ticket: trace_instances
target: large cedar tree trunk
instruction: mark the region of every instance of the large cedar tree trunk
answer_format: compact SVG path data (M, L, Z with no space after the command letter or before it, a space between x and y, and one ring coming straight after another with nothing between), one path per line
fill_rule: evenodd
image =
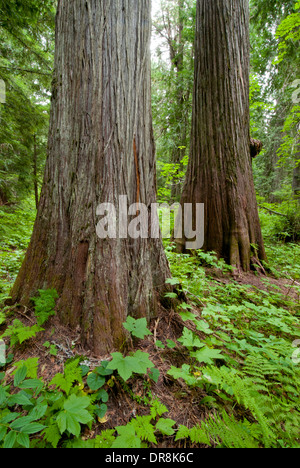
M99 355L121 346L124 340L122 324L128 315L151 318L155 315L159 297L170 274L161 239L99 239L96 234L96 226L99 219L95 214L99 203L109 202L118 207L119 195L127 195L129 205L139 201L149 206L156 201L156 171L151 109L150 45L151 29L151 0L59 0L56 23L56 52L49 140L49 151L38 213L31 242L24 263L12 291L13 301L25 304L39 288L55 288L59 294L58 310L63 323L75 328L80 326L83 342Z
M36 209L38 209L39 200L38 185L38 177L37 170L38 172L37 165L37 137L35 133L34 138L33 157L33 184L34 188L35 200Z
M190 160L181 203L205 203L205 241L203 249L207 251L214 251L221 257L240 270L249 271L252 259L265 259L265 251L261 232L254 186L250 149L249 82L249 59L250 55L249 36L249 0L198 0L195 48L195 80ZM184 250L185 239L177 243L180 251Z

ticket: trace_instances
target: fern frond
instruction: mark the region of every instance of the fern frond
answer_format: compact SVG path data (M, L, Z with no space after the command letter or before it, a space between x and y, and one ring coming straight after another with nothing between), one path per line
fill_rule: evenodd
M79 358L66 363L64 374L59 373L55 375L55 376L50 383L50 385L54 385L64 391L68 395L74 383L77 382L82 383L82 372L79 366Z
M243 376L238 374L234 369L230 369L224 366L219 369L217 368L210 368L209 373L214 382L224 391L231 395L233 395L237 402L239 404L250 410L254 418L256 419L260 426L265 446L270 447L275 436L268 419L265 414L265 410L269 408L269 399L257 391L255 386L252 380Z
M212 416L204 423L208 434L214 441L215 445L227 448L257 448L259 447L258 443L253 436L251 430L252 426L247 420L247 423L237 421L233 416L229 416L224 410L220 416Z

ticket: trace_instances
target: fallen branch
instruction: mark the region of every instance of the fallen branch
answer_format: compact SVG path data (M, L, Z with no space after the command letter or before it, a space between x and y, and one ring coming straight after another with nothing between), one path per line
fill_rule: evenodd
M284 214L278 212L270 209L271 208L268 208L262 205L259 205L259 207L268 211L273 214L283 217L288 218L288 216Z
M35 69L26 69L18 67L10 67L0 66L1 69L6 70L12 72L16 71L24 73L36 74L46 76L52 76L52 74L51 73L43 72L39 70Z

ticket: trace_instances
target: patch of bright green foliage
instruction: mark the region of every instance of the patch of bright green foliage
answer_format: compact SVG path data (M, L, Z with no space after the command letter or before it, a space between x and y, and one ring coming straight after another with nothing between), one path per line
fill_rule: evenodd
M32 201L24 201L22 205L18 207L1 207L0 212L0 302L9 296L9 291L12 286L20 268L25 254L26 249L29 243L33 226L35 220L36 212Z
M176 342L163 337L154 344L163 358L165 352L174 352L174 364L168 369L168 379L179 380L194 393L194 405L201 407L208 418L193 427L187 427L168 417L168 408L153 396L151 390L152 382L158 382L159 371L150 360L149 354L133 349L126 355L113 353L110 360L102 362L95 369L85 363L85 357L78 357L66 362L63 372L56 374L49 383L39 376L38 357L23 361L6 363L8 367L14 366L13 374L5 374L6 366L0 367L0 447L99 448L134 448L158 446L164 438L189 445L238 448L267 447L299 447L300 402L299 397L300 368L297 341L300 337L299 278L300 245L270 242L267 237L268 266L277 278L284 278L287 282L286 294L267 277L261 280L264 288L239 283L229 276L227 281L220 280L208 272L219 270L223 279L231 273L231 268L211 253L198 252L194 257L176 254L170 244L166 243L166 250L173 276L169 283L185 291L188 301L180 305L177 311L184 323L183 331ZM108 409L111 388L117 379L131 398L149 408L145 415L133 417L126 425L103 431L94 438L87 439L83 434L104 419ZM57 296L56 291L40 291L38 297L34 298L36 325L27 328L18 318L8 327L2 336L10 341L12 348L35 336L53 313ZM128 317L124 327L135 341L142 339L154 340L145 320ZM130 386L130 379L143 379L147 394L144 398L135 395ZM179 349L185 363L180 367L176 365L176 354ZM0 325L5 323L5 311L0 314ZM185 398L184 394L173 398Z
M83 425L90 426L97 415L103 412L101 405L105 394L100 392L89 395L82 390L82 386L84 369L80 365L80 358L66 363L64 374L57 374L47 386L41 378L28 378L27 361L15 373L13 385L7 385L4 371L0 376L1 380L0 393L0 444L3 448L22 447L56 447L65 440L76 438L80 436ZM14 387L14 393L11 392Z
M168 409L162 408L157 402L153 402L150 417L138 417L125 428L119 427L114 431L106 431L93 440L83 441L80 437L83 427L91 427L98 419L103 419L107 411L107 403L109 399L108 389L113 383L112 375L115 370L124 383L135 373L144 376L148 370L154 367L147 354L139 350L129 356L123 357L121 353L113 353L111 362L103 361L100 366L92 370L83 361L81 357L67 361L63 373L58 373L50 382L45 383L42 378L38 378L38 358L14 363L14 383L8 384L5 372L0 373L0 447L5 448L23 447L27 448L88 447L102 448L109 447L119 447L125 443L130 447L137 447L142 446L142 440L155 441L155 431L164 434L173 434L175 421L162 418L157 418L155 430L148 431L151 426L151 421ZM53 295L53 291L45 291L41 298ZM128 320L123 326L133 325L133 320ZM150 334L149 329L144 329L143 336ZM140 329L139 323L137 319L134 329ZM130 443L133 433L135 440L134 444ZM23 327L28 329L28 334L32 327ZM40 306L38 299L34 300Z
M175 439L190 439L193 443L199 436L199 442L207 444L207 437L213 445L224 447L299 447L300 402L299 397L300 367L298 360L294 360L296 340L300 339L299 300L299 285L295 280L291 281L286 295L268 279L264 280L266 289L240 284L232 280L225 283L208 276L201 264L208 262L215 266L216 258L209 259L206 254L199 253L199 258L179 255L168 249L168 255L174 275L181 279L182 287L190 298L189 306L182 309L179 313L187 325L179 341L186 349L186 363L180 368L172 366L168 374L176 380L181 379L189 387L206 395L198 404L211 407L211 416L192 432L188 428L180 427ZM293 273L292 269L283 275L291 279ZM200 304L203 308L201 317L197 311ZM191 323L202 336L191 330ZM290 298L292 293L298 296L298 300ZM299 244L295 248L299 260ZM194 304L194 312L189 308ZM277 246L278 252L282 248Z
M15 319L12 324L7 327L6 331L2 334L1 339L9 337L10 339L10 345L13 346L24 343L25 341L35 337L38 333L44 330L42 326L51 316L55 315L55 301L58 297L56 290L45 290L47 291L39 290L39 296L32 299L35 305L35 309L34 313L37 323L30 327L24 325L22 321Z

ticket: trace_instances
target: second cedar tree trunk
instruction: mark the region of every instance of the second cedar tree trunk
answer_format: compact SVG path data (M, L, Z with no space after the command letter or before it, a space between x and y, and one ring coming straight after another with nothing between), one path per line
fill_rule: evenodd
M107 201L118 207L119 195L127 195L129 205L139 201L148 207L156 201L156 171L151 109L150 49L151 27L151 0L59 0L57 10L55 67L49 140L49 151L39 209L31 242L24 262L12 292L13 301L26 303L39 288L55 288L59 293L58 311L63 323L75 328L80 327L84 344L88 346L97 354L106 353L124 343L124 330L122 326L128 315L151 318L155 315L160 293L164 289L166 280L170 274L161 239L101 239L96 236L97 206Z
M253 179L250 149L249 75L250 50L249 39L249 0L198 0L195 48L195 80L190 160L181 203L205 203L205 243L203 247L205 251L214 251L221 257L240 270L249 271L252 258L266 259L261 231ZM184 250L185 238L178 245L180 251Z

